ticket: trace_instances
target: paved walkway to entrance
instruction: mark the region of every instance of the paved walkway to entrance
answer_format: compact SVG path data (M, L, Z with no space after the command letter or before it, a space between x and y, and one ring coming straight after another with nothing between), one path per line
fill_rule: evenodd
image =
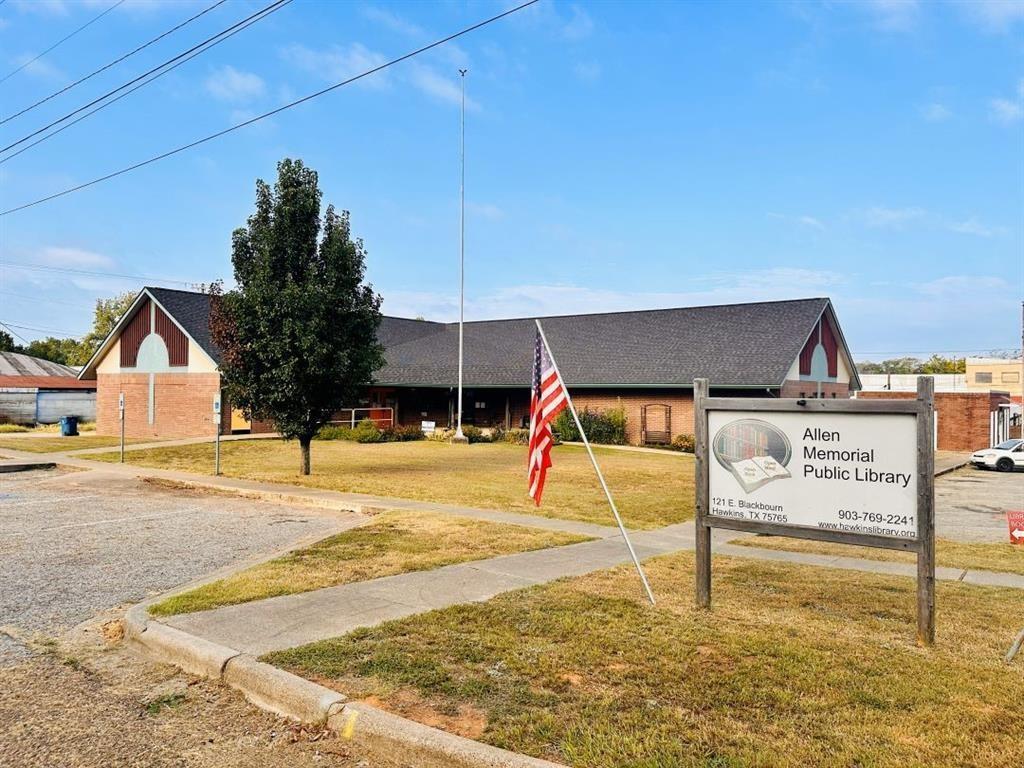
M621 538L613 537L578 544L499 557L350 584L162 619L163 623L239 651L259 655L345 634L359 628L457 604L484 601L501 593L628 563L630 558ZM758 549L728 544L725 540L736 535L717 530L713 551L723 555L910 577L917 575L915 564ZM693 523L686 523L631 535L640 559L694 549ZM984 585L1024 589L1024 576L940 567L935 570L937 579Z

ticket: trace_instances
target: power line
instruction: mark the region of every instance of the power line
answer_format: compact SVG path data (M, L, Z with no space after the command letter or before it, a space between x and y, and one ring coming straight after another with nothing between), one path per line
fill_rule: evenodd
M59 334L68 337L79 337L85 334L78 334L64 330L60 330L49 328L42 328L34 326L12 323L8 321L0 320L0 324L12 330L14 334L13 328L18 328L22 330L35 331L35 332ZM24 337L18 336L24 341Z
M110 106L160 77L170 72L213 47L227 40L268 15L293 1L291 0L280 0L284 4L256 18L247 19L244 23L208 45L197 50L146 80L138 83L128 90L88 111L71 121L0 159L1 165L26 151L71 127L99 111Z
M11 115L0 119L1 125L28 112L33 109L85 82L95 76L118 64L184 27L228 1L226 0L218 0L216 2L194 15L156 37L144 43L127 53L49 95Z
M195 282L170 279L142 275L122 274L107 272L85 270L70 268L56 267L45 265L32 265L5 261L0 263L0 268L6 268L10 267L27 270L74 274L91 276L110 277L160 283L168 283L187 286L193 286Z
M457 32L344 80L270 111L176 148L92 180L22 205L0 212L0 216L5 216L78 191L122 175L188 150L290 109L390 67L488 25L534 4L540 0L529 0L520 5L465 28Z
M11 291L4 291L0 290L0 295L11 297L35 304L41 303L58 305L71 307L79 309L95 309L92 305L87 304L83 302L74 302L64 301L46 296L33 295Z
M11 327L6 324L2 321L0 321L0 325L8 330L14 336L21 340L25 345L31 343L16 331Z
M255 13L183 52L82 106L36 130L2 148L0 152L4 152L65 121L77 114L105 100L114 94L132 85L201 48L207 49L211 42L226 35L240 26L255 19L264 17L289 4L293 0L277 0Z
M48 48L31 59L22 64L2 78L0 78L0 83L2 83L28 66L52 51L59 46L108 14L122 4L126 0L117 0L114 4L86 23L63 38L59 40Z

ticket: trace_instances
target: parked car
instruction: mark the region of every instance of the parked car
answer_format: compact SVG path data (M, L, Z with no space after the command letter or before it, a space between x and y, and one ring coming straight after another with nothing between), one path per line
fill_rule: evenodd
M1012 439L1003 442L993 447L973 453L971 457L971 463L978 468L994 469L1008 472L1017 469L1024 469L1024 440L1018 439Z

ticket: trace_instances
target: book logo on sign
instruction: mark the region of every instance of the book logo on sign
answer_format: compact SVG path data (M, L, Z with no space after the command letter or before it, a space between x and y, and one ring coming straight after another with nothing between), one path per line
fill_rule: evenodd
M738 419L723 426L714 437L712 450L718 462L732 474L746 493L750 493L770 482L787 479L792 476L787 468L792 455L791 445L786 435L774 425L758 419Z

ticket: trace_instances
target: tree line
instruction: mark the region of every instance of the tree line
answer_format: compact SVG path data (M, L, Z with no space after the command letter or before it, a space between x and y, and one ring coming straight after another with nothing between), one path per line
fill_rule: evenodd
M966 358L946 357L936 354L925 360L912 357L903 357L884 360L880 362L867 361L858 363L857 367L858 373L867 374L961 374L966 372Z

